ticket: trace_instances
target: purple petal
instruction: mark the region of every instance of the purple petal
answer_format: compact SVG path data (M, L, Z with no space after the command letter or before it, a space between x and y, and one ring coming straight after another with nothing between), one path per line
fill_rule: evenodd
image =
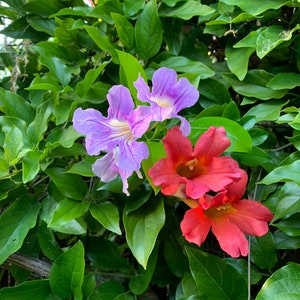
M137 80L133 83L135 87L137 90L137 97L140 101L145 102L151 102L150 99L151 98L150 89L146 82L145 81L140 75Z
M136 138L140 138L147 131L151 121L153 120L153 113L150 107L148 106L138 106L132 113L128 119L128 122L130 126L132 133L132 135Z
M91 108L84 110L81 108L77 108L79 109L76 109L73 115L73 126L77 132L87 135L91 134L91 133L99 131L100 130L98 129L102 127L102 122L105 121L105 117L98 111L94 109Z
M111 88L108 93L107 98L109 103L108 116L110 119L114 118L118 120L126 120L133 109L134 108L134 104L130 93L128 89L124 86L120 85L116 85Z
M189 135L191 131L191 127L190 124L184 117L177 115L176 118L178 118L181 122L181 123L179 128L184 136L188 136Z
M117 177L119 170L117 166L112 152L109 152L104 156L96 161L92 166L92 170L96 176L97 176L104 182L109 182L113 180Z
M118 153L116 156L116 163L120 169L124 170L125 171L131 171L131 172L139 170L141 166L141 161L149 156L149 152L147 144L143 142L137 142L135 141L131 143L124 143L120 144L118 151Z

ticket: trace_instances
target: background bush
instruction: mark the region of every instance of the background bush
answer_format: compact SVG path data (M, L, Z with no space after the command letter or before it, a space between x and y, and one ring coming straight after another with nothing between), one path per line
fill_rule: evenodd
M7 41L1 45L0 62L0 227L1 299L127 299L265 299L295 299L300 296L300 267L299 263L300 229L300 126L299 93L300 79L299 0L222 0L218 1L174 0L99 0L94 7L79 0L5 0L0 7L1 20L4 26L2 33ZM122 84L128 87L135 98L136 92L133 83L141 72L150 79L154 71L161 66L172 68L199 89L200 99L194 107L185 110L183 114L190 121L192 129L190 138L194 143L200 134L211 125L224 126L232 143L227 154L233 157L250 175L248 190L249 197L263 202L274 214L269 233L261 238L250 237L251 251L248 258L232 259L223 254L212 235L200 248L187 243L182 236L179 225L186 208L174 199L154 192L147 179L142 180L134 176L130 180L130 198L121 193L122 188L119 180L104 184L90 170L96 158L87 156L82 137L72 127L73 112L78 107L99 109L105 116L107 108L106 94L112 85ZM161 142L167 127L174 126L174 121L162 125L157 132L157 140L149 144L151 156L143 165L144 171L163 154Z

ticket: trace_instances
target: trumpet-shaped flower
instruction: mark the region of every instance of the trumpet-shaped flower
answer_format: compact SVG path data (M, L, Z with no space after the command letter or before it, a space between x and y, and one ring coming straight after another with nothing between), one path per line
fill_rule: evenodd
M167 157L161 159L150 169L148 173L154 185L161 186L162 193L166 195L174 195L183 198L187 198L198 199L210 190L217 192L241 177L241 170L236 161L229 157L224 156L218 157L229 147L230 142L223 127L211 127L199 137L194 149L190 140L182 134L178 127L173 127L167 134L163 141Z
M150 103L152 118L153 121L162 121L173 118L178 118L181 122L180 129L186 137L190 132L190 125L184 117L178 115L178 112L185 108L193 106L197 101L199 97L199 91L185 78L180 78L177 82L177 74L174 70L163 67L155 71L152 78L152 92L142 77L139 76L138 80L134 84L138 92L137 96L139 100Z
M109 105L107 118L98 111L91 108L84 110L79 108L74 112L73 119L73 125L76 131L86 136L85 141L86 150L89 155L99 155L102 150L108 153L105 156L97 160L93 166L93 172L102 179L103 182L108 182L114 179L120 174L123 184L123 192L128 195L127 187L128 187L127 179L135 171L140 175L139 170L141 166L141 161L149 156L149 152L146 143L137 141L146 131L151 121L151 117L146 113L148 111L146 106L141 106L135 109L129 90L125 87L121 85L111 87L107 96Z
M244 194L247 182L247 174L243 170L242 177L239 181L231 183L226 189L214 196L206 195L202 196L199 200L187 200L186 202L191 208L185 214L180 226L183 234L188 242L194 243L200 246L206 238L211 228L216 237L219 242L221 249L233 257L246 256L248 253L248 242L244 234L259 236L265 235L268 231L268 222L272 220L273 216L269 209L257 201L251 200L240 200Z

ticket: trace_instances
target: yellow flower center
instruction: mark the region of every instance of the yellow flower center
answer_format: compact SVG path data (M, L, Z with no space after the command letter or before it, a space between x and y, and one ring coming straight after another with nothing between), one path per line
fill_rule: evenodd
M153 97L151 100L155 102L160 106L164 108L169 108L173 106L173 105L172 101L168 98L164 97L166 98Z
M109 122L110 126L111 124L112 132L112 136L116 138L121 138L123 137L126 141L130 142L130 141L134 140L134 135L133 137L132 132L129 125L126 121L122 121L115 119L111 119Z
M200 176L204 174L206 170L204 165L202 161L200 161L196 158L193 159L185 163L178 165L176 169L177 174L178 174L183 177L190 179L192 179Z
M204 211L207 217L211 218L212 219L216 219L221 218L226 214L235 210L236 209L232 207L230 203L226 203L226 204L216 207L212 207Z

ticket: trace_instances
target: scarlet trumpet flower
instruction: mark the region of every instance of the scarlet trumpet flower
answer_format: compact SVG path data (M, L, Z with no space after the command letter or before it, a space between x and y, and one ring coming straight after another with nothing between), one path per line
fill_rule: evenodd
M231 183L226 189L214 196L206 195L202 196L199 200L184 200L191 208L185 214L180 226L183 234L186 240L199 246L203 243L211 229L219 242L221 249L233 257L245 256L249 253L248 242L244 234L256 236L264 236L268 231L268 222L272 220L273 216L269 209L257 201L241 199L245 192L248 177L246 172L242 171L242 177L239 181Z
M174 195L183 198L187 198L198 199L210 190L217 192L241 177L240 169L236 161L229 157L224 156L218 157L230 146L230 141L226 135L225 129L222 127L217 128L212 126L205 132L201 135L193 149L191 141L185 137L177 126L169 130L163 141L167 156L155 163L148 173L154 185L161 186L162 193L166 195Z

